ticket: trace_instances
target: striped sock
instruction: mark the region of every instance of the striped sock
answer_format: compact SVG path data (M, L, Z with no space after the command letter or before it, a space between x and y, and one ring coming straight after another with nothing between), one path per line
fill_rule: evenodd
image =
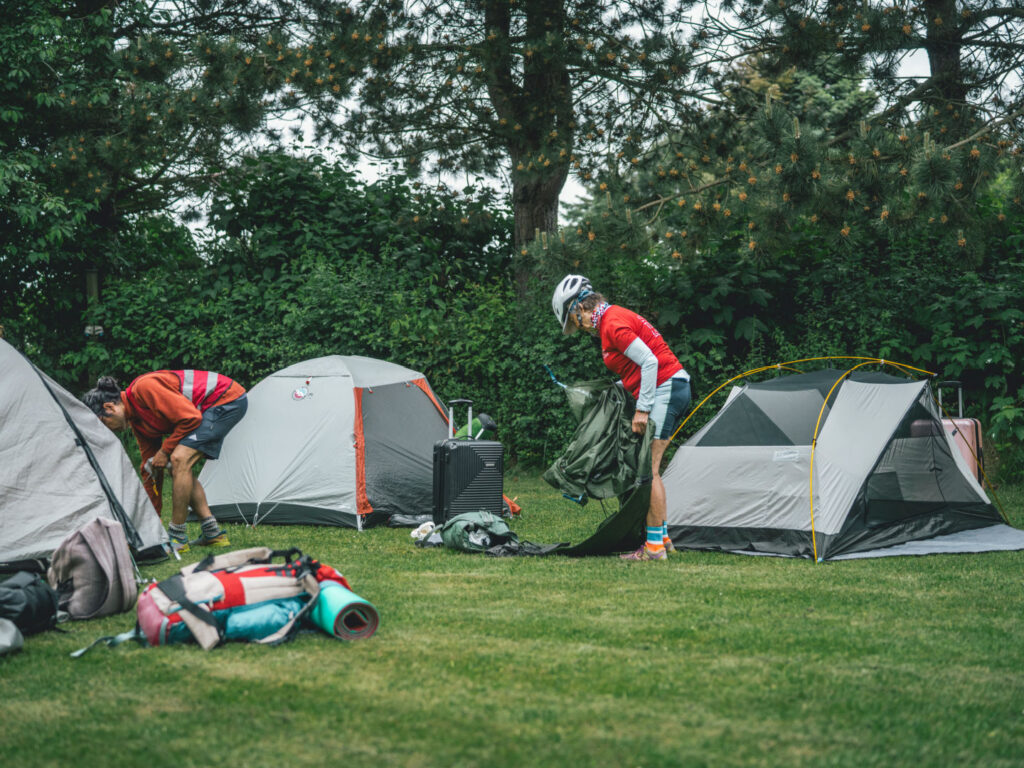
M647 535L646 546L649 551L656 552L664 549L662 534L662 525L646 527Z
M207 539L213 539L222 533L217 519L211 515L210 517L206 518L201 521L201 528L203 536Z
M660 526L661 530L661 533L663 544L666 544L672 542L668 535L667 528L667 521Z
M188 536L186 524L178 524L170 523L168 526L168 532L171 540L181 543L188 543Z

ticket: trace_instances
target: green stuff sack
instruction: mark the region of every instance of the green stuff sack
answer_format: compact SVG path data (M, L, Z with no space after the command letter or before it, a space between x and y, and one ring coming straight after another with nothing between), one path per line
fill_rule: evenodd
M444 523L439 530L444 547L469 552L484 552L493 547L511 542L518 543L518 537L501 518L488 511L457 514Z

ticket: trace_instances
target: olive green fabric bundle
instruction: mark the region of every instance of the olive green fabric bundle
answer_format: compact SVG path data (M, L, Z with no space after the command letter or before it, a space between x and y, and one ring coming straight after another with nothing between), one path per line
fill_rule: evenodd
M583 382L565 387L571 410L579 422L569 445L544 474L544 479L569 497L585 502L586 498L604 499L629 494L651 474L651 440L655 430L651 421L643 436L634 433L631 426L636 402L619 383Z
M631 431L635 402L619 383L583 382L565 387L571 410L579 422L569 446L544 474L544 479L569 497L586 504L587 497L601 499L618 497L619 509L602 521L594 533L581 543L559 550L560 554L573 556L602 555L634 548L643 540L643 528L650 501L651 463L651 445L655 428L651 421L642 436Z

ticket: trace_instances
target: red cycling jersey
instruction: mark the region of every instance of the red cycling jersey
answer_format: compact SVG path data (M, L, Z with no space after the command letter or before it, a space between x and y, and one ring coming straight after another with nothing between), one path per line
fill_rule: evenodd
M601 317L599 327L603 359L606 367L621 377L624 386L636 399L639 395L641 383L641 368L624 354L626 350L637 337L652 350L658 361L657 385L661 384L683 368L658 331L643 317L620 306L610 305Z

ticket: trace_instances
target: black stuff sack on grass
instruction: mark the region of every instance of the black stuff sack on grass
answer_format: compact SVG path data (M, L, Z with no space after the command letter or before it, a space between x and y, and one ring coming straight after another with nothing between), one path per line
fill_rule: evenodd
M8 619L26 636L52 629L57 624L58 595L39 574L21 571L0 583L0 618Z

